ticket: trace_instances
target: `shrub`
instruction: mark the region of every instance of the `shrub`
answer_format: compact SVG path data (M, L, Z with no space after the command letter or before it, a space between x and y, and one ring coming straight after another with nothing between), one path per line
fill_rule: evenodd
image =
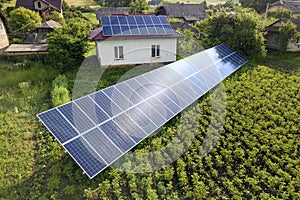
M58 76L53 80L52 85L53 90L55 87L61 87L68 88L68 80L66 76L64 75L60 75Z
M51 92L51 97L52 105L55 107L61 105L70 101L71 100L70 97L68 89L67 89L64 87L54 87L52 91Z

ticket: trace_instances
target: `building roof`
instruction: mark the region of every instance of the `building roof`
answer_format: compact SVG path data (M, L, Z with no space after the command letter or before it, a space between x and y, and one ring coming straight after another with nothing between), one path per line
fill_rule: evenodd
M37 26L35 30L27 35L25 41L23 42L29 44L34 43L38 43L42 44L43 43L47 43L47 38L48 34L56 28L61 27L61 25L57 22L53 20L49 20ZM39 29L49 29L46 31L36 31Z
M96 10L96 16L99 21L101 16L106 16L122 14L128 13L130 9L130 7L101 7Z
M11 44L4 52L11 55L13 54L20 55L38 54L46 53L47 51L48 44Z
M37 28L51 28L52 29L57 28L63 26L61 24L53 20L48 20L50 21L47 21L37 26Z
M7 34L8 34L12 32L12 30L9 23L8 19L5 14L1 9L0 11L0 19L2 20L6 30Z
M296 25L298 33L299 31L300 33L300 18L296 19L287 19L283 18L285 19L280 19L275 22L272 24L266 27L266 31L271 32L279 32L279 28L282 23L286 23L286 22L290 21Z
M34 3L35 0L17 0L16 4L16 8L23 7L31 10L35 10ZM62 9L63 4L63 0L40 0L43 2L47 4L60 12Z
M133 39L142 39L161 38L176 38L183 37L183 35L174 31L174 34L166 35L135 35L117 36L104 36L103 34L102 27L101 27L94 30L90 33L90 39L93 40L108 40L106 39L112 40L116 40Z
M183 18L188 21L193 21L200 20L206 18L207 14L205 10L204 3L198 4L190 4L177 3L173 4L166 4L159 7L156 13L158 15L166 15L170 17L179 18Z
M275 2L271 4L270 3L270 8L273 7L282 6L286 8L287 9L291 10L293 14L300 14L300 1L296 1L284 0L280 0Z

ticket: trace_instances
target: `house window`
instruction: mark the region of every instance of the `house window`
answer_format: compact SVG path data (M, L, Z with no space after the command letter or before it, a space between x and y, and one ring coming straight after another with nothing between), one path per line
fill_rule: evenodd
M39 8L41 8L41 2L37 2L38 9Z
M123 46L116 46L115 48L114 46L114 51L115 59L124 59L123 50Z
M154 57L160 57L160 45L152 45L151 48L151 56Z

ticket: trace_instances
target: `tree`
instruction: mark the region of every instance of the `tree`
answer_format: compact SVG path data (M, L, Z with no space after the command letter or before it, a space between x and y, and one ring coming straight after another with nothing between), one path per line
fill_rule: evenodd
M279 28L279 39L280 51L282 52L286 51L288 44L289 41L292 40L297 37L298 33L296 25L294 24L290 21L281 24Z
M66 71L74 69L80 65L84 58L84 54L88 51L89 47L88 42L88 34L92 26L86 21L80 18L75 18L70 20L67 25L61 28L56 29L56 30L49 34L48 39L48 62L54 67L62 71Z
M268 3L270 4L275 2L279 0L240 0L241 5L246 8L247 7L255 9L258 13L266 12L265 11Z
M148 7L148 4L146 0L131 0L130 5L130 13L138 14L140 13L144 13L146 9L147 11Z
M61 25L65 25L65 21L63 17L61 16L60 15L57 11L54 11L44 19L47 21L49 20L53 20L61 24Z
M24 34L29 32L35 29L37 25L41 24L42 20L38 13L22 7L20 7L10 12L10 22L12 29L18 33L22 33Z
M196 24L196 27L205 37L200 39L200 43L206 48L209 48L218 44L225 43L234 49L237 50L245 55L250 56L262 57L265 56L264 33L264 27L261 16L254 12L243 12L243 11L239 14L229 14L225 12L218 12L211 16L201 21Z

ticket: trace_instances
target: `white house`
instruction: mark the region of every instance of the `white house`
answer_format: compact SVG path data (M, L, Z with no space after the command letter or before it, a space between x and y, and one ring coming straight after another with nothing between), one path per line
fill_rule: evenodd
M143 64L145 63L171 62L176 60L177 37L178 38L183 36L172 29L165 16L139 15L114 15L112 16L101 16L100 21L101 27L91 32L90 38L96 42L97 56L102 66L117 65Z

